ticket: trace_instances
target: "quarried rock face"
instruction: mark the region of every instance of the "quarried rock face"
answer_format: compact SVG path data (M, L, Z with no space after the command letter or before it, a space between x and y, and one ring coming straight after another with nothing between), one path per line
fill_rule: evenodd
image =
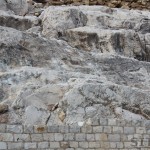
M4 11L0 15L3 22L0 22L0 101L0 106L7 106L7 111L3 111L6 107L1 107L0 122L29 124L32 125L39 124L58 125L89 122L90 119L107 118L117 118L129 120L140 120L145 121L150 119L150 52L150 36L149 25L150 13L147 11L131 11L119 9L112 9L107 7L87 6L80 6L56 7L52 6L44 10L40 17L31 16L21 17ZM4 16L11 18L4 22ZM18 23L18 26L13 25L16 19Z

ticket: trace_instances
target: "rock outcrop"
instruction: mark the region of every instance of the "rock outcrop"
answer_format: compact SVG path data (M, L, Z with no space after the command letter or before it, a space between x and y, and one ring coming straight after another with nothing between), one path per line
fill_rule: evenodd
M0 106L7 106L7 111L3 111L0 115L0 122L18 123L35 125L33 124L71 124L79 122L87 122L91 119L104 118L117 118L129 120L141 120L145 121L150 118L150 27L150 12L146 11L116 9L100 6L58 6L60 7L51 6L44 10L40 17L31 16L18 16L5 11L3 6L0 15L1 22L0 23L0 100ZM7 21L3 18L8 17Z

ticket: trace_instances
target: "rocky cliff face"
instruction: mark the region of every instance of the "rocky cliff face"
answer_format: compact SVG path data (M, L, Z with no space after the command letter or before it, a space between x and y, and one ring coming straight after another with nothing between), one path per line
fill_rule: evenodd
M93 119L102 118L117 118L131 120L141 120L145 121L150 118L150 39L150 11L128 10L98 6L52 6L45 9L39 17L30 15L22 16L18 16L23 11L23 14L27 12L18 8L28 5L22 1L22 5L14 5L21 11L16 11L16 8L5 6L5 2L0 8L0 85L0 122L12 123L35 124L71 124L79 122L88 122Z

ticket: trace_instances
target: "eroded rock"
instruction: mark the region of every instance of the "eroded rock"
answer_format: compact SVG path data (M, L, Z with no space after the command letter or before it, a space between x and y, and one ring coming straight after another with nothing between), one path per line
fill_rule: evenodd
M65 7L50 7L45 10L39 18L43 20L41 24L35 24L40 19L32 16L20 17L3 11L2 16L12 17L13 19L7 19L7 23L1 22L0 31L0 101L4 104L8 105L10 111L0 115L0 122L15 123L36 125L55 125L72 124L77 123L81 125L86 124L92 124L92 119L107 118L117 118L136 121L139 120L145 121L149 119L150 111L150 62L150 48L149 23L150 13L146 11L139 11L116 9L112 9L107 7L85 6L70 6ZM19 24L16 28L15 20ZM26 24L26 18L28 23Z

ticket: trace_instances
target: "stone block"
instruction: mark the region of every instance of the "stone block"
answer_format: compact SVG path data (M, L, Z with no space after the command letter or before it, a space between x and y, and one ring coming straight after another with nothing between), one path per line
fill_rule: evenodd
M47 131L47 126L43 126L35 125L34 128L34 133L46 133Z
M55 140L54 135L54 133L43 133L43 137L44 141L54 141Z
M7 149L7 145L6 142L0 142L0 150L5 149Z
M64 134L64 141L74 141L75 139L75 134L73 133L66 133L68 134Z
M80 133L80 127L78 126L70 126L69 131L71 133Z
M110 126L104 126L103 131L105 133L112 133L112 127Z
M89 148L100 148L100 142L89 142Z
M24 143L24 149L36 149L37 148L37 144L34 142L31 143L31 142L27 143Z
M7 132L18 133L23 133L23 126L21 125L7 125Z
M100 142L101 146L101 148L105 149L109 149L110 150L109 147L110 149L110 143L108 142Z
M115 126L112 128L114 134L115 133L119 133L119 134L123 133L123 127L119 127Z
M48 132L53 133L59 133L59 126L55 125L56 126L48 126Z
M102 133L103 131L103 126L93 126L93 132L96 133Z
M79 147L82 148L86 148L87 150L88 146L88 142L79 142Z
M86 134L86 137L87 141L95 141L95 135L93 134Z
M63 126L59 126L59 132L62 133L68 133L69 131L69 126L67 125Z
M127 134L134 134L135 132L135 131L134 127L124 127L124 133Z
M33 126L31 126L27 125L29 126L25 125L24 128L24 133L33 133Z
M38 142L38 148L42 149L49 148L49 142Z
M136 127L136 133L138 134L142 134L146 133L146 128L144 127Z
M63 134L59 133L54 133L55 140L56 142L59 141L63 141Z
M26 141L27 142L31 140L30 137L30 135L28 134L14 134L14 140L15 142L22 141Z
M82 133L78 134L76 134L76 141L85 141L86 139L86 134Z
M0 133L5 133L6 129L6 125L4 124L0 124Z
M93 127L88 125L84 126L81 128L81 133L92 133L93 131Z
M108 125L108 120L104 118L101 118L100 121L100 125L104 126L107 125Z
M13 134L9 133L0 133L0 141L13 141Z
M58 142L50 142L50 149L53 148L60 148L60 143Z
M38 141L43 141L43 137L42 134L31 134L31 140L35 142Z
M116 142L117 146L118 149L122 149L124 146L123 142Z
M64 149L70 148L70 146L69 142L60 142L60 147Z
M23 143L15 143L11 142L11 144L9 141L8 145L8 149L12 149L10 150L16 149L14 150L18 149L22 149L23 147Z
M108 136L108 140L111 142L120 142L121 139L119 134L109 134Z
M117 125L116 124L116 119L108 119L108 125L113 126Z
M72 141L73 142L68 142L70 143L70 147L74 148L78 148L78 142Z

